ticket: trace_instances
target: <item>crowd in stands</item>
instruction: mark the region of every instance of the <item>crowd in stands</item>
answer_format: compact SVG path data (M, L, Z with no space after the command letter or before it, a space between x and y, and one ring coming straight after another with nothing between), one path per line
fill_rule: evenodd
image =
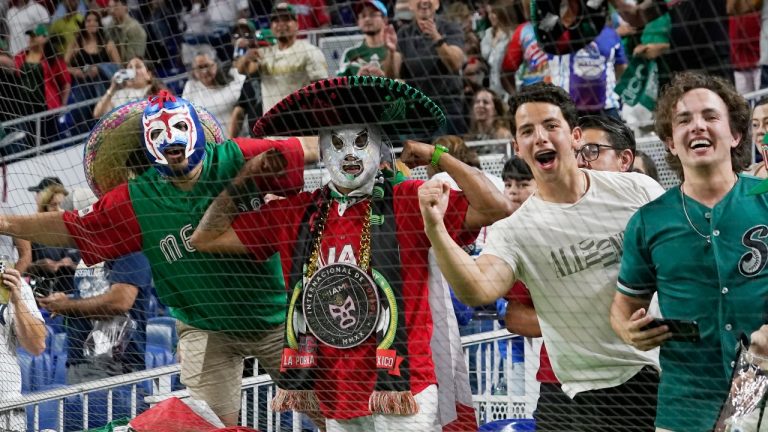
M381 75L404 80L436 99L450 117L446 132L473 139L507 138L509 115L505 101L523 86L542 81L555 83L568 91L582 114L602 113L626 120L637 133L649 133L658 88L668 81L671 73L681 70L710 70L735 82L741 93L763 88L767 55L761 55L761 10L729 15L725 1L711 2L697 10L689 0L667 11L655 11L657 17L627 12L627 0L611 0L606 25L592 41L574 52L556 55L539 47L528 1L508 0L406 2L293 0L277 4L241 0L81 1L12 0L0 8L0 122L40 114L40 136L28 136L25 145L46 144L65 137L86 133L109 109L157 90L163 80L168 88L214 113L230 136L248 136L250 124L279 99L312 80L337 75ZM356 26L364 38L363 43L344 52L322 52L298 35L298 31ZM10 127L36 135L37 120ZM482 112L486 99L494 99L495 112ZM45 115L48 111L74 104L74 108ZM338 70L328 70L328 61L339 61ZM4 154L24 149L19 145L2 150ZM564 21L577 19L566 14Z
M506 161L501 177L485 176L513 202L512 216L499 225L508 233L496 236L477 268L456 258L455 266L472 270L446 272L446 280L470 280L479 273L501 275L488 290L469 283L452 296L462 335L490 329L491 320L462 323L461 313L502 319L508 331L527 337L548 337L557 342L542 347L538 420L543 430L557 430L594 406L615 398L614 387L638 397L626 403L640 413L618 409L607 420L605 415L587 414L584 421L602 431L612 421L634 431L661 419L664 427L692 430L678 424L668 403L657 415L658 357L648 351L658 345L635 343L653 291L645 289L657 276L623 269L619 273L620 256L599 255L592 263L580 263L573 246L611 242L627 223L641 224L632 214L658 197L670 200L669 209L681 202L689 226L704 239L696 255L711 259L713 276L718 268L711 245L719 240L701 234L695 227L710 224L704 205L695 208L696 225L685 209L696 201L686 198L681 188L674 205L658 184L647 177L659 180L653 158L636 148L635 136L656 133L673 147L681 126L677 104L693 91L682 83L686 78L724 103L726 115L745 108L733 100L768 86L768 2L760 11L741 4L753 2L681 0L667 7L651 1L610 0L605 24L590 42L568 53L547 53L531 19L531 2L523 0L279 0L276 4L243 0L11 0L0 4L0 123L25 119L7 128L0 126L0 138L13 129L27 132L23 143L0 149L1 156L88 132L105 114L128 102L171 92L210 112L230 138L251 137L254 123L294 90L329 76L380 76L406 81L442 106L448 121L443 136L431 144L442 147L456 160L481 169L478 153L465 144L470 141L503 140L512 143L521 156ZM49 324L53 313L67 317L66 332L70 341L66 383L72 384L148 368L142 346L146 345L145 324L156 301L148 259L139 252L87 267L76 248L52 248L37 243L15 243L21 267L36 281L54 280L36 303L49 314L33 317ZM544 125L542 114L522 105L547 104L559 121L552 129L568 129L552 141L574 155L576 162L557 178L538 175L522 159L533 159L532 141L515 115L527 115ZM48 177L33 187L39 213L86 209L97 197L71 198L74 192ZM759 146L768 128L768 99L757 102L744 128L750 127L754 137L733 126L734 149L749 141L745 152L761 161ZM355 26L362 42L334 55L325 53L299 32ZM598 307L611 308L617 277L623 277L613 312L589 323L587 343L583 341L584 328L569 326L558 315L573 308L577 317L597 316ZM557 272L558 279L586 270L589 274L579 282L592 293L589 299L574 307L571 284L544 285L553 279L541 275ZM706 180L706 173L684 156L668 156L681 178ZM688 375L673 367L670 376L678 391L662 388L660 401L691 397L678 388L691 387ZM708 405L684 412L689 418L705 412L701 424L711 421L722 381L708 387ZM555 244L563 257L550 262L531 245ZM10 276L15 304L29 303L27 288ZM226 414L219 417L236 422L240 394L223 402ZM688 77L674 81L685 70L723 77L712 84ZM552 234L546 230L564 224L565 217L587 222L564 233ZM480 228L480 236L471 247L475 259L490 236L488 226ZM258 351L253 347L216 354L237 361ZM655 265L650 254L629 255L625 262ZM426 172L433 179L452 181L435 163ZM666 360L683 361L686 349L668 348ZM19 342L35 355L40 334ZM94 325L113 336L107 341L93 341ZM550 99L525 94L532 87L549 91ZM580 350L562 341L592 344L582 358ZM765 177L763 162L750 166L748 172ZM451 243L454 240L427 232L431 242ZM557 299L542 303L543 291L555 289ZM561 374L556 377L546 352L550 349ZM632 238L637 249L646 252L646 238ZM560 19L567 24L580 18L566 12ZM225 378L231 384L242 376L242 369ZM732 321L748 329L752 317ZM578 142L571 148L571 130L578 130ZM197 329L181 323L186 338ZM606 278L597 262L614 272ZM581 238L584 230L604 236ZM679 87L671 97L660 89ZM535 281L526 285L519 277L521 273ZM329 69L329 60L338 60L338 70ZM225 338L216 347L237 344ZM611 173L639 171L621 178ZM655 118L657 101L664 118ZM215 391L203 395L212 400L219 396ZM715 366L727 365L725 353ZM435 261L429 276L440 272ZM538 186L539 196L526 202ZM607 220L593 220L604 211ZM440 226L439 218L424 223Z

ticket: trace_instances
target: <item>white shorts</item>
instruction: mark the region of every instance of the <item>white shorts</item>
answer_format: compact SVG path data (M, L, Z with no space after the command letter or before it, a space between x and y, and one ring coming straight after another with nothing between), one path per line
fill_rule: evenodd
M370 431L383 432L422 431L426 432L433 431L438 432L442 430L438 416L438 393L436 385L430 385L414 397L420 409L417 414L407 416L374 414L374 415L345 420L326 419L327 432L366 432Z

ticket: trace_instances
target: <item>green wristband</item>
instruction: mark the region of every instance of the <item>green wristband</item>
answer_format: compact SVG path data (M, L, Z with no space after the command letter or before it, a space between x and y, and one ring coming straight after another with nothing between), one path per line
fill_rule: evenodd
M431 161L430 163L434 168L439 169L439 161L443 153L449 153L449 149L446 147L442 145L437 144L436 146L435 144L435 149L432 155Z

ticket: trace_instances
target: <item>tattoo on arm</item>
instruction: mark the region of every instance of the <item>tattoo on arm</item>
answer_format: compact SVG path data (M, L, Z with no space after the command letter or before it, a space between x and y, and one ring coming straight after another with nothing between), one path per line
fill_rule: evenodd
M207 231L223 232L228 229L238 212L238 208L230 195L229 191L224 191L213 201L205 213L199 225L200 229Z

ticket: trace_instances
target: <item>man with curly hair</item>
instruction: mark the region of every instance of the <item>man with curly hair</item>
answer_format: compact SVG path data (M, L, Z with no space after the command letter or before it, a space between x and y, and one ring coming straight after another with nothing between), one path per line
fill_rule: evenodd
M751 147L749 128L750 110L747 101L724 79L692 73L684 73L675 77L660 99L657 109L656 132L668 149L667 160L682 178L682 184L641 208L629 221L626 231L617 291L611 310L612 327L624 341L641 350L649 350L660 346L661 379L658 392L657 430L678 432L710 430L714 424L720 407L727 396L740 334L756 331L764 321L767 294L768 232L764 216L768 210L768 195L751 196L750 191L760 183L756 178L738 174L747 166ZM655 319L646 312L654 292L658 295L661 314L667 319L696 321L699 331L698 339L681 340L668 325L646 327Z

